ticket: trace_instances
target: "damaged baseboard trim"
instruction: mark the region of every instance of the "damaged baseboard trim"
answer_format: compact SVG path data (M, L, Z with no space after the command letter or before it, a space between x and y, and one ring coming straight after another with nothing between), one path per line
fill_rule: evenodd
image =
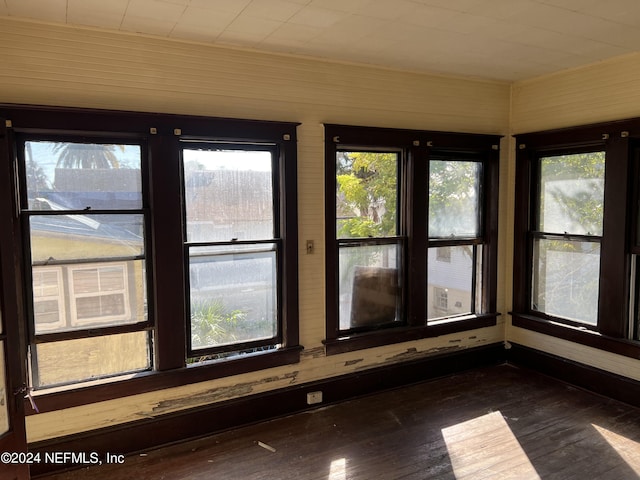
M116 445L120 454L133 454L174 443L206 436L235 428L300 412L354 398L416 383L484 366L505 363L505 351L502 343L465 349L415 360L387 365L327 379L288 387L151 418L147 418L134 422L36 443L29 445L29 452L72 451L113 452ZM31 470L33 476L51 473L62 466L51 464L33 464ZM323 391L323 403L310 407L307 403L307 392Z

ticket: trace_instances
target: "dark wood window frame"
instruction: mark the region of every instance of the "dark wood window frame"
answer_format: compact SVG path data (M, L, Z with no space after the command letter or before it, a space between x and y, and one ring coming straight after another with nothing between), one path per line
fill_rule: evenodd
M271 173L273 228L271 238L254 238L246 239L230 238L226 239L190 241L185 229L184 255L186 264L185 271L189 271L189 260L197 255L191 253L192 249L205 248L219 248L241 247L232 254L242 256L242 249L251 246L262 253L268 252L263 248L269 244L274 254L274 263L277 272L281 272L284 266L281 233L284 225L278 213L280 209L279 195L280 191L279 164L284 158L279 151L279 145L273 143L237 142L206 142L189 140L181 145L181 158L184 154L184 150L214 150L221 149L225 150L246 151L269 153L272 159L272 169ZM248 351L265 348L271 348L283 340L282 329L279 321L273 336L269 338L263 338L195 349L190 340L190 331L191 325L188 321L187 348L187 355L189 359L223 355L240 351ZM282 302L283 286L281 281L276 280L275 291L275 303L276 319L282 317ZM185 208L184 219L188 218L187 201L183 197L183 204ZM194 308L187 297L187 309ZM189 287L189 278L186 283ZM184 226L188 225L185 220ZM184 169L184 158L182 160Z
M147 260L150 264L149 297L153 314L148 326L154 332L154 371L74 385L70 388L45 390L38 394L36 400L40 413L214 379L299 362L300 356L298 312L297 223L297 160L296 123L276 122L100 110L14 105L0 105L0 116L7 124L12 147L11 158L0 159L9 163L14 175L0 180L0 187L12 192L14 203L11 209L17 217L19 213L15 140L16 135L72 135L78 138L127 138L144 143L143 178L147 178L149 217ZM183 257L183 213L181 185L180 144L181 139L195 139L253 143L269 143L275 145L279 154L278 173L279 196L277 209L278 221L282 226L280 241L282 246L280 302L282 306L280 323L281 347L264 353L237 357L190 367L186 366L187 343L185 265ZM17 227L1 231L4 243L10 244L18 259L23 258L22 234L18 221L6 223ZM26 285L25 271L18 271L16 281ZM17 322L27 325L26 307ZM27 414L36 413L27 405Z
M499 166L499 136L474 134L408 130L325 124L325 217L326 273L326 337L324 342L327 354L332 354L437 336L494 325L497 321L496 303ZM402 152L399 207L402 211L398 238L403 239L406 253L403 262L405 287L403 298L404 317L401 325L348 333L339 329L338 294L338 242L336 235L336 151L348 149L394 150ZM485 193L482 208L484 215L479 243L483 244L481 312L448 320L427 323L427 250L429 246L444 246L457 243L428 238L428 183L430 158L454 158L460 156L481 156L483 167L482 187Z
M638 194L640 186L637 149L640 141L640 118L556 130L517 135L515 201L513 302L512 323L516 326L621 355L636 358L640 355L640 343L629 339L630 312L638 307L631 304L630 282L631 276L631 256L640 252L637 235ZM604 150L606 154L605 164L603 232L601 237L598 315L597 326L584 325L543 314L531 309L532 239L535 235L533 226L536 216L536 164L544 155L577 153L586 151Z
M103 142L107 144L140 146L142 171L148 166L145 160L145 147L142 138L135 138L129 135L114 137L101 132L95 135L84 132L81 136L68 132L55 133L51 132L43 133L13 128L16 149L18 185L16 191L19 198L22 227L22 243L24 263L23 276L24 290L29 298L33 294L32 283L32 274L36 269L45 265L63 270L60 287L67 292L69 304L67 307L69 319L75 316L71 312L74 304L70 286L71 279L66 272L82 266L118 263L133 261L144 261L147 265L147 284L152 273L152 267L148 261L148 241L143 240L143 254L125 257L99 254L95 259L84 257L85 262L50 259L45 262L32 262L29 252L31 248L30 233L32 228L29 224L32 219L49 217L58 218L72 216L102 215L115 217L119 216L134 215L142 218L142 226L146 232L149 228L149 209L147 196L143 194L147 189L147 185L141 185L141 204L138 208L126 209L107 209L101 210L88 208L83 210L45 208L41 205L30 206L27 193L27 175L25 171L25 145L30 142L75 142L80 143ZM38 347L57 342L78 340L93 337L106 337L113 335L152 331L152 312L149 312L148 320L129 323L122 325L77 327L71 330L60 332L36 332L35 326L29 320L27 327L29 334L30 360L34 385L39 386ZM35 318L31 302L26 301L27 318ZM147 333L148 341L152 341ZM142 178L146 184L145 175Z

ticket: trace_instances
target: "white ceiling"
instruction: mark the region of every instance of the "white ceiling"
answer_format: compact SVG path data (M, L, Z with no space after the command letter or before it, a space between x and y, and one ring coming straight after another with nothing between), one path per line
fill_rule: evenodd
M267 51L282 52L410 70L470 76L509 81L520 80L591 63L640 50L640 0L0 0L0 16L20 17L73 25L81 25L224 45L233 45Z

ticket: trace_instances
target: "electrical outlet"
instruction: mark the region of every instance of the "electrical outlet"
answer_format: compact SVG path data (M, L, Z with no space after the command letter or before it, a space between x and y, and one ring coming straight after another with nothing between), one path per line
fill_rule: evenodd
M316 392L311 392L307 393L307 403L308 405L312 405L322 403L323 399L322 391L314 391Z

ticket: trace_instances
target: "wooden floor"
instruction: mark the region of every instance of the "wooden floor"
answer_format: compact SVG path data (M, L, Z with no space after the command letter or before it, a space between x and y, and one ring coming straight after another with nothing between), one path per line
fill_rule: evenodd
M44 477L49 480L154 479L183 480L238 479L247 480L270 479L286 480L459 479L611 479L619 480L640 478L640 409L589 393L529 371L504 365L466 372L445 378L367 397L149 452L142 456L128 457L122 466L107 465Z

